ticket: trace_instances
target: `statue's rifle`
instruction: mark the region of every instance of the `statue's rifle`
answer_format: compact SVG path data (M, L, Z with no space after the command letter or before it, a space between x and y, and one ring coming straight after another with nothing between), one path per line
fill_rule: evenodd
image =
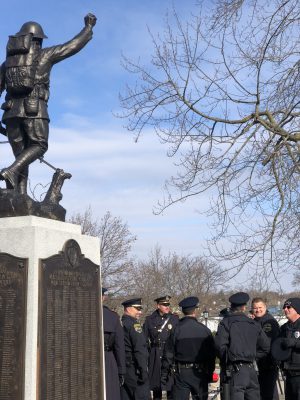
M55 167L43 158L43 156L42 156L38 158L40 161L40 162L45 164L51 168L55 171L57 171L58 168ZM0 141L0 144L5 144L9 143L9 141Z

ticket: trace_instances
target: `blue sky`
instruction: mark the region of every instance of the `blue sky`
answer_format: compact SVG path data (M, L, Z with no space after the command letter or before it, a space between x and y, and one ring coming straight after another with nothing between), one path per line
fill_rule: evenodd
M122 0L71 0L52 0L45 2L34 0L9 0L1 4L0 45L0 56L4 61L6 44L8 35L16 33L24 22L33 19L42 25L48 38L44 43L44 47L67 41L82 29L84 16L90 11L98 17L93 40L77 55L54 66L51 76L49 111L51 120L49 146L45 159L73 175L72 179L64 184L62 205L67 209L68 215L85 210L90 204L95 216L100 218L108 209L115 216L119 216L127 222L131 231L138 239L133 249L134 254L142 258L158 243L164 252L175 251L180 254L201 255L209 232L210 220L200 215L198 211L205 209L209 200L205 197L191 199L187 202L178 204L169 209L161 216L154 216L152 210L158 200L163 198L163 182L175 172L173 161L166 156L167 148L160 144L154 133L148 129L136 144L134 138L123 126L126 122L115 117L113 113L119 110L118 94L132 78L121 66L121 54L134 58L148 59L151 52L151 43L147 26L155 33L162 31L166 11L174 6L180 15L188 15L195 5L195 0ZM51 180L52 170L36 162L31 168L31 187L40 182L46 184ZM0 167L5 166L13 159L9 145L0 145Z

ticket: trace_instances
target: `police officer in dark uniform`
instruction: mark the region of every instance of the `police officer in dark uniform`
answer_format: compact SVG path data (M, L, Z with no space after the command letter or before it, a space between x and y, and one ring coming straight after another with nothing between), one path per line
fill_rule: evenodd
M278 342L287 355L284 362L283 360L282 368L286 379L285 384L285 400L300 400L300 298L293 297L285 301L283 308L285 314L288 321L280 329L280 334L278 339L273 342L272 347L272 355L277 359L277 350L280 352L280 348L276 349ZM284 358L278 358L280 361Z
M228 377L226 373L226 368L221 368L220 373L220 396L221 400L230 400L230 388L229 381ZM231 308L227 307L222 309L219 312L219 317L222 319L227 317L230 313L230 309Z
M42 43L46 36L40 24L31 20L23 24L19 32L9 38L7 46L7 54L6 61L2 64L0 72L0 94L6 89L5 101L1 107L4 111L2 121L6 126L6 133L16 160L8 167L0 170L0 179L5 180L8 189L14 189L25 195L26 191L29 164L39 158L48 150L49 118L47 105L49 97L50 75L53 65L77 53L91 40L93 33L93 27L96 23L96 17L89 13L84 19L85 27L71 40L63 44L42 49Z
M257 361L258 371L259 372L258 377L260 388L261 400L279 400L279 397L276 382L278 378L278 366L276 361L272 357L270 353ZM252 313L254 320L258 322L261 326L266 335L271 343L278 337L280 328L278 323L272 315L268 312L267 307L265 302L262 298L258 297L252 300L251 307Z
M208 384L212 377L215 365L215 353L213 337L209 329L201 323L197 321L196 312L200 300L196 297L187 297L178 304L182 309L184 317L180 319L177 325L167 341L163 357L162 366L162 384L166 381L170 368L175 369L175 381L173 395L175 400L188 400L191 393L193 399L197 399L204 400L208 399Z
M121 400L120 387L124 382L125 373L126 371L125 356L124 335L118 314L110 310L107 306L103 305L103 316L104 338L105 364L106 395L107 400ZM104 301L107 290L106 288L102 288L102 300Z
M150 388L153 392L153 400L158 400L162 399L162 389L167 391L167 399L169 400L173 398L172 396L173 376L169 375L168 379L164 388L161 387L161 360L166 341L174 328L178 322L178 315L173 315L170 311L170 301L171 297L169 295L156 298L157 308L149 317L147 315L143 328L147 341L149 352L149 374Z
M138 320L142 313L142 309L141 298L134 298L123 302L124 310L124 314L122 317L122 323L124 332L126 363L126 372L124 384L121 389L121 396L122 400L149 400L150 395L147 364L148 360L148 353L146 339L143 332L142 327Z
M259 324L245 314L246 305L249 300L248 293L240 292L230 296L231 309L230 314L220 322L215 339L217 353L220 359L221 367L230 377L229 382L230 396L230 400L258 400L260 397L260 392L257 374L254 363L256 359L268 354L270 347L269 341Z

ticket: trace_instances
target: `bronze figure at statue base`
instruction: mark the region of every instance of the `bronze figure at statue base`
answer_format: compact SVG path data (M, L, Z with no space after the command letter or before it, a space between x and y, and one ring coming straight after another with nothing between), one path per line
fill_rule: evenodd
M11 189L0 189L0 218L7 217L11 217L31 215L61 221L65 221L66 210L58 203L62 199L61 188L65 179L70 179L72 174L65 173L62 169L57 169L53 176L51 184L43 201L39 202L34 200L25 193L23 194Z

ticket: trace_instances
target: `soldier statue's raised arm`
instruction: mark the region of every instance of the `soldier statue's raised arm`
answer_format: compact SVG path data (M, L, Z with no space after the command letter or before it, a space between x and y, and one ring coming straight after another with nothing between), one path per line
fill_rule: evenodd
M93 28L96 23L96 17L92 14L87 14L84 19L85 27L71 40L63 44L42 49L43 40L47 38L40 24L32 21L24 23L19 32L9 38L7 45L7 57L1 67L0 78L0 93L6 91L5 101L1 107L4 112L1 120L6 126L6 130L0 125L0 133L7 135L16 160L8 167L0 170L0 179L6 181L7 189L13 189L21 194L27 194L28 167L30 163L43 156L48 147L49 121L47 106L49 95L50 73L53 65L79 52L92 38Z

